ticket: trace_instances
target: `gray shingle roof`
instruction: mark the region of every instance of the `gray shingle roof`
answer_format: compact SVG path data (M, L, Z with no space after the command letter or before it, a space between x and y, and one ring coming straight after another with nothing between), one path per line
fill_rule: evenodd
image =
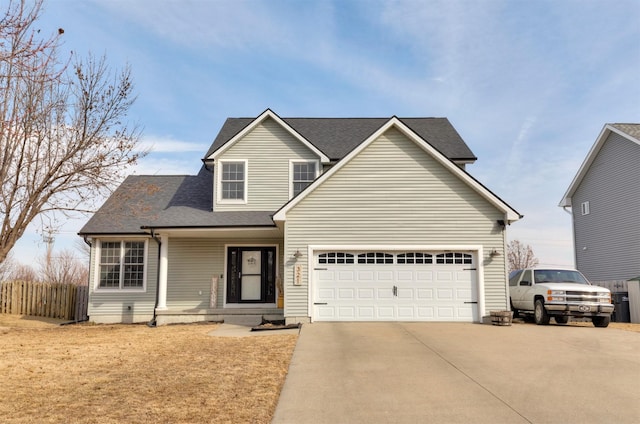
M212 213L212 173L203 167L197 176L129 176L125 180L85 225L80 231L80 234L143 234L142 227L166 228L217 227L275 226L271 218L273 211L221 212Z
M308 141L334 161L341 159L388 121L390 118L281 118ZM398 118L422 138L450 159L475 161L477 159L447 118ZM205 156L208 157L222 146L253 121L255 118L228 118Z
M275 227L272 217L274 211L212 212L213 181L212 172L203 167L196 176L129 176L109 198L80 231L80 235L117 234L144 234L143 227L164 228L194 228L262 226ZM390 118L281 118L303 137L326 155L333 160L340 160L387 122ZM476 158L457 132L446 118L401 118L402 122L446 156L454 160L475 161ZM256 118L228 118L224 124L205 157L209 156L251 123Z
M638 140L640 140L640 124L630 123L616 123L614 124L609 124L612 126Z

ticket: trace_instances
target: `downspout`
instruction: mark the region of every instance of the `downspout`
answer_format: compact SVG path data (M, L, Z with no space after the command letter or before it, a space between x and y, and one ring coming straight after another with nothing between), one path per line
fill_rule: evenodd
M574 253L573 258L574 258L574 262L573 267L578 270L578 252L576 242L576 236L575 221L573 217L572 206L573 205L564 205L566 206L562 206L563 211L564 211L572 217L571 221L572 235L572 241Z
M160 273L161 248L161 240L155 235L153 227L151 230L151 236L156 242L158 246L157 271L156 291L154 308L153 309L153 317L151 321L147 323L147 327L153 328L157 326L156 317L157 319L156 311L158 306L159 300L159 295Z
M511 311L510 293L509 278L509 267L507 233L506 227L511 224L509 224L507 213L505 214L503 223L502 227L503 251L504 257L503 272L507 279L505 286L506 303L507 303L505 311Z

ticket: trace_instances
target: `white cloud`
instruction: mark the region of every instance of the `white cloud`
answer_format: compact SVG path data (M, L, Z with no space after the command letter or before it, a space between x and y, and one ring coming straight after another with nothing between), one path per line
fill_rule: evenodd
M203 143L199 143L177 140L170 137L152 136L143 136L139 146L140 150L153 152L154 153L162 153L175 152L179 153L188 152L200 152L203 156L209 146Z

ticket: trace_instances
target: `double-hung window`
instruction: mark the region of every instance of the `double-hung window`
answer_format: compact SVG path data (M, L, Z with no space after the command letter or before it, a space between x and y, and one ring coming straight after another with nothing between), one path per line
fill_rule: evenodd
M317 171L318 167L316 161L291 161L291 183L292 181L291 194L293 198L314 181L317 176Z
M226 161L221 163L220 190L220 200L227 201L246 201L246 161Z
M145 276L145 241L141 240L123 240L121 241L101 241L99 247L99 271L97 289L103 289L126 290L128 289L137 290L143 290L145 286L144 282Z

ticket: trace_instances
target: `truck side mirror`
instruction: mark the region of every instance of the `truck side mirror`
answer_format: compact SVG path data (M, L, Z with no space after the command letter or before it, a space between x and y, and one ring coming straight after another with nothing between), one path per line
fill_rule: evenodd
M521 286L531 286L531 283L528 281L522 281L518 284Z

